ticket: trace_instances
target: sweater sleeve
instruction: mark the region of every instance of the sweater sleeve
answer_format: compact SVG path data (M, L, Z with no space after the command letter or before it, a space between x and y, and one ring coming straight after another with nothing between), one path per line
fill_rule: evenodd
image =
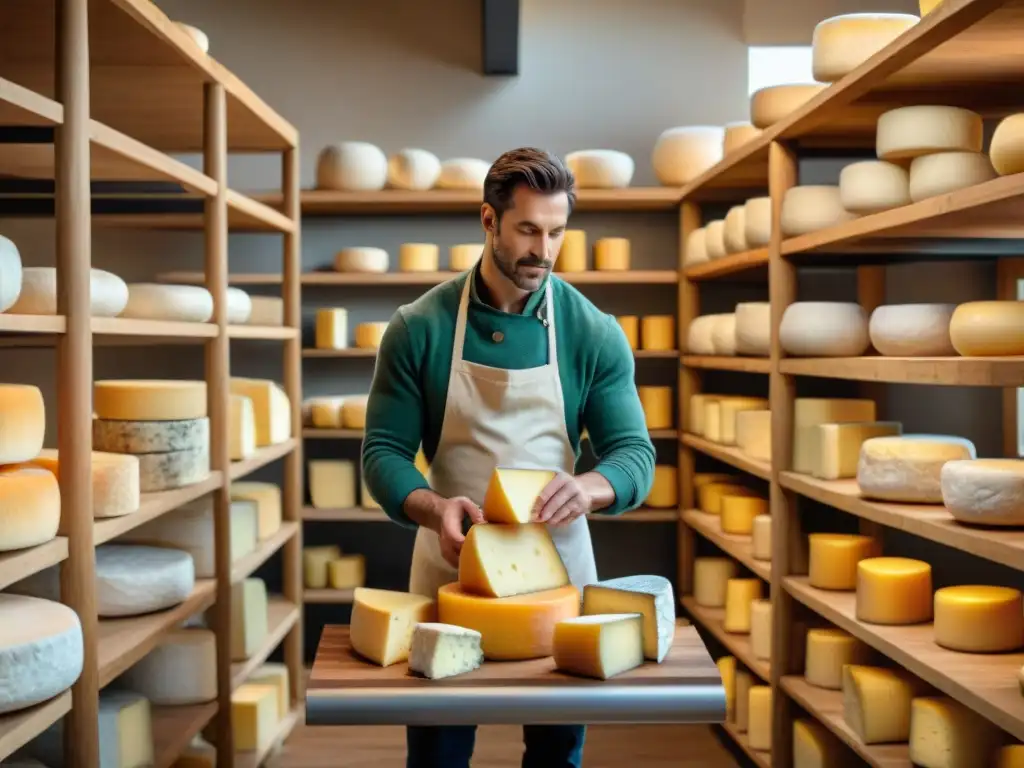
M415 466L415 458L422 440L425 407L421 375L407 324L401 313L395 313L385 332L378 353L367 407L366 426L361 459L363 477L371 494L391 519L407 528L417 526L403 511L404 500L415 490L430 487L425 477Z
M598 511L603 514L620 514L640 506L651 490L656 456L636 387L634 355L621 329L609 315L604 340L599 352L594 376L583 411L585 424L598 462L594 470L606 477L614 490L616 499L611 506Z

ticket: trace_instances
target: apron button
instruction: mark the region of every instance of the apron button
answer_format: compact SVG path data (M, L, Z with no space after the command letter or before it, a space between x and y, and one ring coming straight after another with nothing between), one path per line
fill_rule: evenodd
M504 337L503 333L499 331L492 332L492 340L496 343L500 343L503 341Z

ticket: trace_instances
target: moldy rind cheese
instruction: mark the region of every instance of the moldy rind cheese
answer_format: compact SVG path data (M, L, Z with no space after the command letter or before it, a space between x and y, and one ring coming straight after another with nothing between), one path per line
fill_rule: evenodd
M907 435L898 437L875 437L862 442L857 472L857 481L861 492L865 497L897 502L938 504L942 501L941 470L948 461L971 459L976 455L974 445L963 438L942 436Z
M998 526L1015 526L1024 525L1024 460L1014 459L979 459L971 460L950 461L942 466L940 477L942 500L948 510L959 522Z
M635 575L606 580L584 586L582 615L622 613L640 613L643 617L643 641L645 658L658 663L662 662L672 647L675 636L675 599L671 583L664 577L656 575Z

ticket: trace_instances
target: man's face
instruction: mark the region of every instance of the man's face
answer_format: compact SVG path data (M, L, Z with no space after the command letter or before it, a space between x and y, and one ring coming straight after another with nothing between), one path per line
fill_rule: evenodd
M513 194L513 204L503 215L499 225L492 210L488 229L492 238L492 247L496 264L501 272L520 289L529 292L537 290L553 267L561 247L569 214L568 196L563 192L549 194L541 193L520 185Z

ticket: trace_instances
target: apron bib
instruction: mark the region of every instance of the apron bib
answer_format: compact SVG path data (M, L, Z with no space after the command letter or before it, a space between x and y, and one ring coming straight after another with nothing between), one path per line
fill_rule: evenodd
M446 498L464 496L481 506L494 467L546 469L574 473L575 458L566 427L557 353L551 283L546 284L546 324L548 332L548 364L529 369L515 370L495 368L465 361L463 355L472 272L467 277L461 297L454 336L453 353L443 424L437 451L431 463L428 480L432 490ZM582 591L585 585L597 582L597 571L587 518L584 514L569 524L547 527L566 567L572 584ZM434 598L439 587L458 580L458 571L442 557L438 534L422 526L418 529L413 552L409 591Z

